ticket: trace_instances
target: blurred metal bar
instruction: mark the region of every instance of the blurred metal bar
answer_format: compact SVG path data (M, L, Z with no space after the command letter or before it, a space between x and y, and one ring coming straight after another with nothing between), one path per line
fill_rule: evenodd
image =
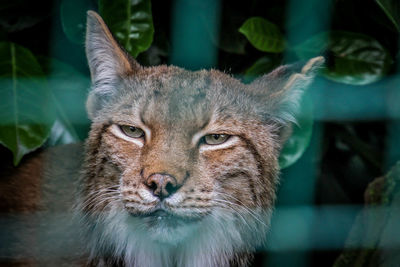
M392 119L387 123L387 132L385 154L385 169L388 170L398 161L400 160L400 59L398 54L397 59L397 75L389 80L387 87L386 100L388 112L388 116ZM400 46L400 34L399 39L398 45ZM398 47L398 51L400 51L400 47Z
M364 121L373 120L396 119L400 118L399 98L400 80L400 76L393 76L385 78L378 82L369 85L361 86L354 86L336 83L329 81L324 78L318 78L311 89L311 95L313 99L314 107L314 119L322 121Z
M282 172L282 182L278 196L277 211L273 216L270 240L270 248L279 243L280 240L286 243L280 236L297 236L292 233L297 233L301 235L296 238L296 248L305 248L311 246L311 238L313 230L311 229L314 213L304 211L300 217L293 217L291 223L295 227L288 227L282 230L278 229L282 226L280 220L284 218L279 211L284 207L288 207L302 205L313 205L315 196L314 194L317 175L319 154L321 145L323 126L320 122L314 125L313 135L310 146L300 160ZM331 21L331 17L332 1L309 0L303 1L299 1L291 0L289 4L287 12L287 20L286 24L287 32L287 40L291 45L295 45L307 39L321 31L329 30ZM309 253L301 249L295 253L283 253L271 254L266 263L266 266L294 266L301 267L310 265ZM289 49L285 55L285 60L289 62L296 59ZM318 84L318 91L324 88L325 84ZM274 233L278 236L274 240Z
M169 63L192 70L196 70L206 68L211 68L217 66L217 48L212 40L218 40L220 20L220 13L221 4L219 0L175 0L173 4L172 17L172 49Z
M275 212L275 229L269 235L267 251L275 253L297 252L303 252L309 250L342 249L344 240L348 237L348 229L353 223L355 217L359 215L361 210L368 213L368 217L371 221L360 220L371 230L376 222L370 219L382 220L384 230L391 235L386 235L384 240L379 238L376 240L370 237L379 237L368 231L360 232L365 239L355 239L347 245L354 248L371 248L371 244L376 248L400 248L400 228L392 224L398 221L399 213L394 214L391 205L367 207L354 205L327 205L319 207L312 205L298 205L296 206L281 206ZM35 255L44 259L63 258L80 254L80 246L85 245L79 243L79 238L70 234L77 231L69 230L76 226L79 218L75 217L76 221L71 221L72 215L68 213L37 212L32 214L25 214L17 213L0 215L0 258L31 257ZM12 246L14 240L31 240L35 246ZM309 235L309 225L313 225L313 234ZM375 229L379 231L383 229Z

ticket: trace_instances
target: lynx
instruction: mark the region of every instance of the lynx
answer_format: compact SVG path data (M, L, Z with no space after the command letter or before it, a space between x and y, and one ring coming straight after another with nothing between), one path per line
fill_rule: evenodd
M18 217L18 223L9 228L9 248L1 248L3 261L6 253L17 263L44 265L133 266L246 266L250 264L255 250L265 245L279 176L278 157L281 148L291 131L301 96L314 77L316 70L324 61L322 57L313 58L305 64L284 65L247 85L218 70L189 71L173 66L143 67L124 51L115 39L99 15L89 10L87 20L86 52L91 73L92 87L87 100L87 110L92 123L90 133L83 150L80 145L56 147L30 158L14 172L0 181L0 211Z

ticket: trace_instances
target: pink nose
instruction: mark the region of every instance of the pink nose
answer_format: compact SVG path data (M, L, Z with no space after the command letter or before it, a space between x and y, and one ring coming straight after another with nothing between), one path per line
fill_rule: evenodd
M153 194L161 199L163 199L171 195L176 192L177 188L177 183L176 178L172 176L167 174L161 174L157 173L149 176L146 181L146 185L149 187Z

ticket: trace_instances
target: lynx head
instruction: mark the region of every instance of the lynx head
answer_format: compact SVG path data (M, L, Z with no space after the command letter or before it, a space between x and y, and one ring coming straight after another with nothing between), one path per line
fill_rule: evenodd
M250 252L264 241L275 196L275 190L278 179L278 155L285 138L285 131L293 121L301 94L312 79L316 68L323 62L323 58L315 58L303 65L293 65L283 66L249 84L244 84L230 76L215 70L189 71L173 66L142 67L119 46L103 21L95 12L88 12L86 51L92 76L92 88L86 105L92 122L92 128L86 146L86 159L82 189L83 204L80 206L93 230L92 238L97 251L121 256L126 260L137 261L141 254L151 255L157 246L161 254L178 248L174 262L183 262L185 258L204 255L219 254L222 263L231 261L236 254Z

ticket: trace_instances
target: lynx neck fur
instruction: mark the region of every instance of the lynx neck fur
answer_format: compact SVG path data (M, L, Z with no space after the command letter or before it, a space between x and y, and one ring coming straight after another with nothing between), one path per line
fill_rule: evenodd
M65 229L56 231L65 234L60 238L63 248L79 242L78 262L92 266L185 266L189 267L216 266L246 266L251 262L254 252L266 242L279 174L278 161L279 152L294 122L301 96L314 77L315 71L323 62L323 57L314 58L303 64L285 65L247 85L218 70L189 71L173 66L142 67L118 44L99 15L89 10L87 24L86 51L91 74L92 86L87 102L87 110L93 124L83 151L77 146L52 149L38 158L28 160L26 165L43 164L38 176L30 175L31 186L17 177L13 181L14 185L1 186L10 192L21 183L31 187L32 200L13 210L40 211L42 215L57 211L64 214ZM9 194L9 203L15 203L18 196ZM19 177L26 177L20 170Z

